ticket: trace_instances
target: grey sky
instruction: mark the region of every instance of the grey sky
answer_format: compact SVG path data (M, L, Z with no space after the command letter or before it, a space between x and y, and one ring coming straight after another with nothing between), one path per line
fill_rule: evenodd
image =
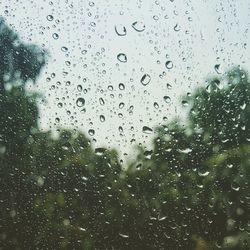
M152 0L140 1L132 0L62 1L27 1L1 0L0 5L1 15L5 18L7 23L13 27L24 41L35 43L47 49L50 55L47 65L36 86L29 88L38 90L44 94L46 102L41 102L41 128L46 130L50 127L65 126L82 130L87 133L90 128L95 131L96 146L107 145L111 147L119 147L122 153L130 153L131 139L135 138L135 143L148 143L153 136L142 133L142 126L152 127L165 123L174 116L181 116L185 111L181 105L181 96L186 94L201 84L205 84L204 80L208 76L218 74L214 69L215 64L220 64L219 70L223 72L233 65L239 65L249 70L250 49L249 45L250 37L249 32L250 22L250 0L227 0L223 1L213 0L176 0L156 1ZM145 31L137 32L131 25L136 21L141 22L145 25ZM76 106L76 100L80 97L84 98L86 113ZM115 31L115 25L126 28L126 35L118 36ZM151 77L149 84L145 86L141 84L140 80L145 73ZM124 53L127 57L127 63L119 62L116 56L120 53ZM172 61L174 67L168 70L164 64L168 61ZM169 96L171 100L170 104L164 101L163 96ZM126 85L124 90L119 90L119 83ZM100 105L100 97L104 99L105 105ZM105 116L105 122L100 121L100 115ZM60 117L60 123L55 122L56 117ZM80 91L78 85L88 92ZM67 52L63 51L62 47L67 47ZM167 88L167 84L172 85L171 89ZM113 90L107 87L113 85ZM160 106L156 108L155 101ZM57 103L63 103L62 107Z

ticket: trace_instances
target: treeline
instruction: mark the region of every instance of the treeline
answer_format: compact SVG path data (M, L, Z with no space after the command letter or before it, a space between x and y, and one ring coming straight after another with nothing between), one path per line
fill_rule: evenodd
M250 83L246 72L238 67L227 72L223 77L211 79L183 101L190 113L184 126L178 119L157 128L157 135L153 142L153 151L145 151L142 146L138 151L137 158L124 167L120 163L116 151L101 149L93 149L89 139L82 133L63 129L57 139L53 138L50 132L40 132L38 126L38 118L37 95L25 92L25 84L30 80L35 81L45 63L46 52L36 46L22 43L17 36L2 20L0 26L0 206L0 249L134 249L138 250L157 249L195 249L199 250L212 249L250 249L250 104Z

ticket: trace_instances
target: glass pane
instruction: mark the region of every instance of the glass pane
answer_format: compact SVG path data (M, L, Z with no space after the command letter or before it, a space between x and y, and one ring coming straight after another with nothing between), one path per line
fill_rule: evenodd
M92 1L68 0L15 1L1 0L0 5L0 215L0 249L183 249L203 250L212 249L237 250L250 249L250 92L249 70L250 52L249 18L250 2L245 0L207 1L183 0Z

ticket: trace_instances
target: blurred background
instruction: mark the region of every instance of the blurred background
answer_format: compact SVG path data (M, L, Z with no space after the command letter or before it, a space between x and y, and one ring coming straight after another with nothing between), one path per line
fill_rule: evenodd
M250 137L250 89L248 72L249 50L249 14L250 4L245 1L205 1L198 3L194 1L116 1L71 1L5 1L1 2L0 39L0 249L226 249L250 249L249 191Z

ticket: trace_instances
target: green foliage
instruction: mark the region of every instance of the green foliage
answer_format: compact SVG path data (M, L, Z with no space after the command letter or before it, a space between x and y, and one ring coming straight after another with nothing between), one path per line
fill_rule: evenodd
M50 132L40 132L37 125L38 111L36 102L37 96L25 93L24 86L29 79L35 80L45 62L45 55L36 46L23 44L14 32L1 21L0 26L0 54L2 59L0 67L0 189L0 249L199 249L249 249L250 209L249 182L250 176L249 113L250 84L246 72L238 68L229 71L227 75L220 79L212 79L207 86L194 91L193 96L187 98L190 109L185 127L177 120L158 128L158 136L153 140L153 151L145 151L141 146L136 159L123 168L120 164L115 150L93 149L89 140L81 133L63 129L55 139ZM6 84L13 85L9 90L5 89Z

